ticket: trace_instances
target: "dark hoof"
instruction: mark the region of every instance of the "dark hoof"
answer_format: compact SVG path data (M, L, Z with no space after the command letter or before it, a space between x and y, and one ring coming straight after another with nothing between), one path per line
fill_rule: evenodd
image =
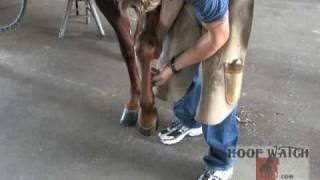
M157 130L157 128L155 127L153 127L149 129L144 128L140 126L138 126L139 131L142 135L147 136L151 136L155 134L156 134Z
M120 124L124 126L135 126L137 122L138 118L138 111L136 110L129 110L126 108L124 108L123 113L120 120Z
M156 120L156 125L154 127L148 128L142 127L142 125L140 125L139 121L138 123L138 129L141 134L145 136L151 136L156 134L158 130L159 126L159 119Z

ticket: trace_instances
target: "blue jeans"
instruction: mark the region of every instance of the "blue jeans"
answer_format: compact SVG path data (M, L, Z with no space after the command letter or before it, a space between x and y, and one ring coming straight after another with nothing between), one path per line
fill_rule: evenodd
M203 158L208 170L214 171L215 170L223 170L227 169L232 166L232 159L228 158L228 148L236 148L238 140L239 134L239 129L238 124L236 119L237 107L219 124L215 125L210 125L200 124L196 122L194 118L196 114L198 104L200 99L201 89L201 81L197 73L194 77L192 83L184 97L178 101L173 104L173 110L178 120L184 125L190 128L202 127L204 138L206 142L209 146L209 153Z

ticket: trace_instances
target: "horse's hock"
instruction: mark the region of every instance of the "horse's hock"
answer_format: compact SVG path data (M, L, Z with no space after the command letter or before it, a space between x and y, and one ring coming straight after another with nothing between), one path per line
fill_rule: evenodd
M220 123L235 107L240 98L242 82L243 71L253 19L254 5L254 0L230 0L229 11L230 33L230 37L227 43L212 57L201 63L202 75L202 90L201 97L196 118L201 123L213 125ZM184 5L174 25L170 31L165 42L163 54L159 64L164 65L168 60L184 51L191 46L194 45L204 31L197 20L190 5ZM179 74L174 76L167 85L156 89L156 94L158 98L167 101L177 101L183 96L191 84L193 76L198 69L198 65L193 66L185 69Z

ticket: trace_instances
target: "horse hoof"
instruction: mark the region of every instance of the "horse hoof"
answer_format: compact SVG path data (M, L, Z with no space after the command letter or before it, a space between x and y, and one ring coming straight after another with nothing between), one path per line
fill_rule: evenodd
M144 127L138 122L138 129L141 134L145 136L151 136L156 134L158 130L159 126L159 120L157 117L156 121L156 125L152 127L148 128Z
M124 126L135 126L137 122L138 116L138 111L136 110L129 110L126 108L124 108L123 113L120 120L120 124Z
M151 136L155 134L156 134L157 130L157 128L156 127L148 128L144 128L140 126L138 126L139 131L142 135L147 136Z

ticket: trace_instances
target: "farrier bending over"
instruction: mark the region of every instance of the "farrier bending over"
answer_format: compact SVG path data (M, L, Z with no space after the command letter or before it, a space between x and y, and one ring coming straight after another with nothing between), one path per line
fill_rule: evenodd
M205 139L209 147L209 153L204 158L206 169L203 174L199 177L199 180L225 180L231 177L233 172L232 159L228 158L227 152L229 148L233 148L237 146L239 131L236 116L236 108L220 123L216 125L201 124L195 121L195 117L201 93L201 81L197 72L191 85L183 98L173 104L173 110L176 118L172 125L159 133L160 141L164 144L170 145L178 143L187 136L197 136L204 134ZM229 18L228 14L229 4L229 0L184 0L191 5L195 11L198 19L207 32L201 36L197 42L177 58L171 60L171 63L162 68L159 74L153 76L152 81L157 86L161 86L167 83L171 76L189 66L200 62L207 59L215 54L228 40L230 32L229 25Z

